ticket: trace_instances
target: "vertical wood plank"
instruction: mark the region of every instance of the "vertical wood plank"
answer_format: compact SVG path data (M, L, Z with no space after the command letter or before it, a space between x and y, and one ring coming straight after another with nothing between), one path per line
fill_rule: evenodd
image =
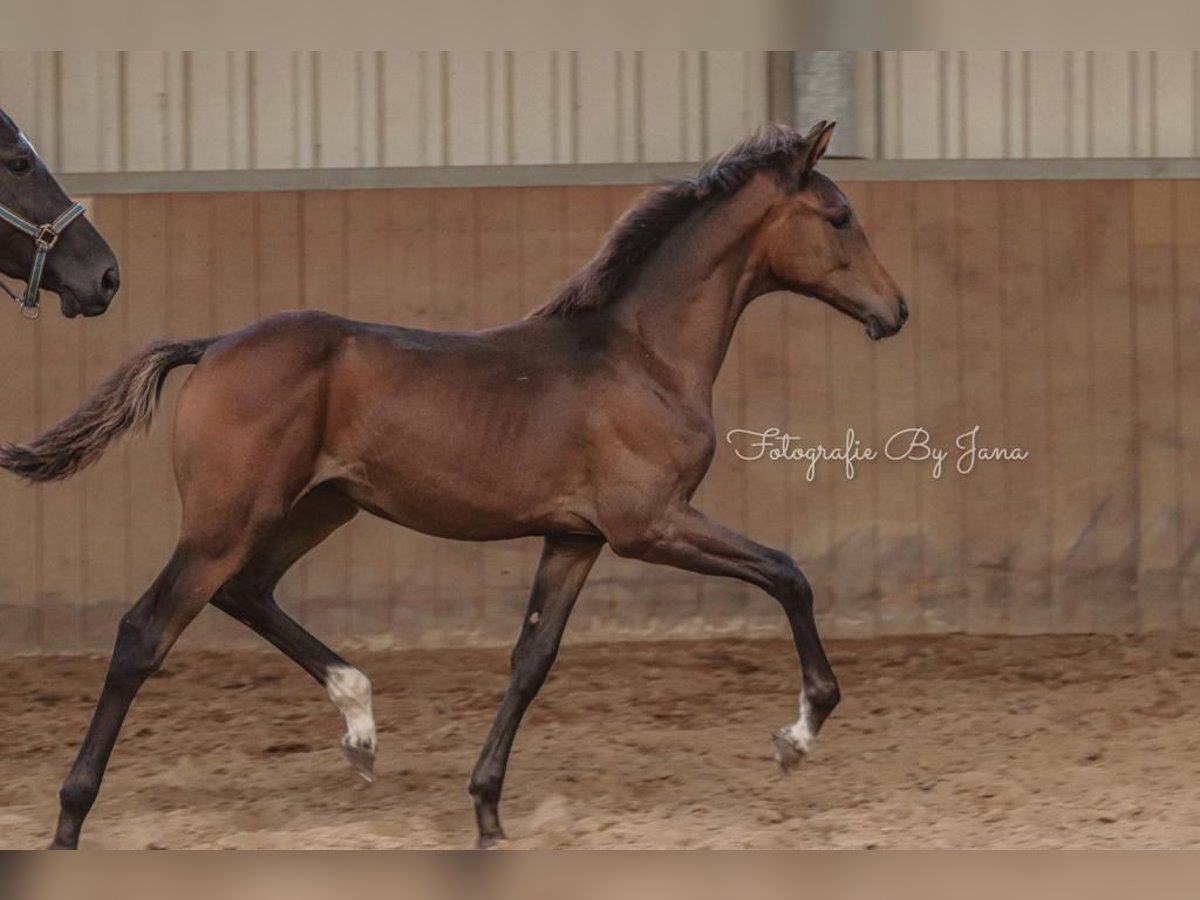
M1177 292L1178 297L1176 326L1178 361L1177 379L1174 387L1178 400L1180 453L1178 457L1180 517L1180 544L1182 548L1180 595L1182 602L1181 616L1188 627L1200 627L1200 604L1195 599L1200 596L1200 479L1194 475L1200 471L1200 394L1193 387L1200 383L1200 342L1192 338L1200 332L1200 240L1200 181L1188 180L1175 183Z
M1134 437L1136 449L1137 507L1133 512L1137 520L1137 591L1141 616L1138 626L1144 629L1175 629L1182 624L1178 578L1181 564L1179 459L1178 384L1174 184L1163 179L1132 183L1133 311L1136 392L1131 408L1136 416Z
M290 216L268 227L269 235L264 235L262 227L251 229L255 222L257 195L250 193L226 193L211 197L212 236L211 251L212 282L211 287L212 331L223 334L239 329L258 317L257 298L259 291L258 255L261 243L267 242L279 246L290 262L289 268L294 274L299 256L296 241L288 242L287 234L295 235L297 205L293 203Z
M960 255L960 293L962 300L962 417L955 431L954 456L958 459L972 439L959 440L978 425L976 447L1008 446L1010 436L1006 418L1003 387L1008 377L1005 358L1008 341L1005 307L1008 298L1001 277L1001 193L1009 187L995 182L962 182L957 185L957 213ZM989 634L1000 630L1007 620L1012 597L1011 574L1012 557L1007 499L1010 491L1010 467L1003 463L976 462L968 474L948 472L945 477L959 479L963 489L964 545L965 629ZM1041 210L1034 207L1035 221Z
M1008 552L1004 562L1010 575L1011 598L1004 624L1004 631L1042 632L1055 630L1056 620L1051 583L1053 529L1051 430L1056 427L1050 371L1052 348L1051 308L1058 303L1059 295L1049 290L1051 273L1063 264L1069 268L1060 278L1078 277L1078 254L1049 254L1045 217L1045 186L1036 182L1002 184L999 260L1001 267L1005 377L999 390L1007 423L1004 445L1028 450L1028 460L995 464L1005 467L1005 497L1008 513ZM978 385L978 390L995 395L998 386ZM1080 288L1055 283L1055 290ZM1071 471L1065 459L1063 471Z
M1091 217L1087 184L1080 182L1048 182L1044 187L1044 210L1049 331L1048 338L1051 476L1052 490L1052 592L1056 620L1063 631L1092 630L1095 626L1095 614L1086 580L1096 558L1088 527L1096 507L1093 481L1095 436L1091 414L1091 364L1089 292L1090 250L1087 235Z
M1096 545L1091 591L1100 630L1128 630L1136 626L1138 615L1135 593L1138 549L1138 476L1135 417L1134 324L1130 221L1131 185L1126 181L1088 183L1089 213L1087 232L1092 256L1089 261L1089 298L1092 350L1093 419L1095 430L1095 506L1088 530Z
M962 421L961 302L957 280L958 260L955 185L949 182L927 182L916 186L914 224L917 234L915 291L924 312L917 378L919 397L919 425L929 431L931 445L952 451ZM920 602L925 628L938 631L961 627L963 584L962 481L954 470L952 454L939 477L934 478L932 465L923 466L918 503L925 545L922 561L922 587Z
M929 314L922 294L917 291L915 264L915 235L911 223L914 206L914 184L902 182L870 184L870 217L863 222L880 258L909 299L913 321L901 334L875 347L874 420L874 446L882 452L891 436L920 425L917 398L917 362L922 348L922 323ZM922 569L923 541L919 516L919 483L928 476L918 464L881 459L873 463L877 468L876 499L879 606L878 627L884 633L904 632L919 626L921 616L918 601Z

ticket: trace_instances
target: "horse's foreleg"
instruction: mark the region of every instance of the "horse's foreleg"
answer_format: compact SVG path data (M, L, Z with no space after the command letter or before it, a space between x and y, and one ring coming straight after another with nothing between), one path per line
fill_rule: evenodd
M478 846L485 849L504 839L498 810L508 758L523 714L541 687L556 657L562 635L576 599L603 545L603 540L547 538L518 640L512 653L510 681L501 705L471 776L469 788L475 802L478 832Z
M144 681L158 670L172 645L238 563L230 554L214 555L192 551L180 546L149 590L121 620L109 668L93 718L75 761L60 790L60 814L52 848L72 849L77 846L82 825L96 798L109 759L129 707Z
M649 533L632 534L613 541L614 551L621 554L704 574L732 577L756 585L773 596L781 605L789 622L801 664L803 680L798 721L779 730L773 737L777 761L787 773L810 752L817 733L840 699L838 685L819 638L813 611L813 595L808 581L789 555L763 546L713 522L689 506L670 511Z

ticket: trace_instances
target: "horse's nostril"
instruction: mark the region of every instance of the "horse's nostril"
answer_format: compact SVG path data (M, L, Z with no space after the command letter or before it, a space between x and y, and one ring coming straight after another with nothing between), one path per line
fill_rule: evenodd
M102 289L111 295L116 293L120 285L120 278L118 270L114 267L109 267L101 278L101 285Z
M898 304L899 314L899 321L903 323L908 320L909 314L908 306L905 298L901 297Z

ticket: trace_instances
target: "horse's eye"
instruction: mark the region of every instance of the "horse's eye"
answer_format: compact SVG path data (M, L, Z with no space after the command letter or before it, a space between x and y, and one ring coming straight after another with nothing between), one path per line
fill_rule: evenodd
M829 220L830 223L835 229L842 230L846 229L851 224L851 214L849 210L843 210L838 213Z
M32 164L30 159L26 157L16 157L8 162L7 167L12 174L20 175L24 175L32 170Z

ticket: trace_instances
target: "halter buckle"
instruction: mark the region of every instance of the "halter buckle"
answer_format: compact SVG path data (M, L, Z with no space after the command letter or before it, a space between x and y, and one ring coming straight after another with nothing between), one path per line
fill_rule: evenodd
M34 239L38 246L48 251L55 246L60 236L52 224L42 224L37 234Z

